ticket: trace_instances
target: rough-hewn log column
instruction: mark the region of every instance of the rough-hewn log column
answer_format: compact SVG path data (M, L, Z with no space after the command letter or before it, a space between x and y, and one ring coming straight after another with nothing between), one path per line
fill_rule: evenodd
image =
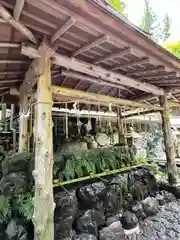
M52 53L46 45L42 43L39 49L42 57L38 59L37 63L37 67L39 72L39 77L37 80L37 99L36 110L35 115L36 123L35 130L36 128L35 147L35 171L34 169L33 174L35 181L35 187L34 210L33 221L35 228L35 240L54 240L54 206L55 208L53 197L53 154L52 131L52 95L50 85L51 87L51 72L50 68L51 62L50 58Z
M119 145L126 145L127 143L125 137L124 129L122 121L122 117L121 108L119 107L117 107L117 117L118 133L119 141Z
M19 128L20 126L19 135L19 152L27 152L28 150L28 118L27 114L28 110L27 104L28 100L27 97L24 97L22 101L20 101L20 117ZM21 91L20 96L22 93Z
M167 161L167 167L169 183L172 184L178 183L177 182L177 171L175 159L175 150L173 146L172 136L170 118L170 110L168 104L167 97L166 95L160 97L160 104L164 109L165 110L161 111L162 122L162 126L164 137L165 149Z

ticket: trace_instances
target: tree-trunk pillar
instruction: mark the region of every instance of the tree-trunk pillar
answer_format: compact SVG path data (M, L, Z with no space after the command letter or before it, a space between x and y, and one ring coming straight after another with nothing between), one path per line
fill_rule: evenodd
M34 208L34 212L33 219L35 230L35 240L54 240L54 210L55 206L53 196L53 153L52 130L52 93L50 88L51 84L51 61L50 59L51 55L48 48L45 44L42 44L39 51L42 57L38 59L38 66L39 76L37 82L37 101L35 113L35 130L35 170L34 169L33 174L35 181L35 189Z
M19 152L27 152L28 150L28 117L26 115L28 110L27 107L27 97L24 97L22 101L21 103L20 101L20 114L19 131Z
M170 117L170 110L168 105L167 96L165 95L160 97L160 105L165 109L161 111L162 122L162 126L164 138L165 148L167 163L168 179L170 184L176 184L177 182L177 170L175 156L175 150L173 146L172 135Z
M122 117L121 108L119 107L117 107L117 121L118 131L119 145L126 145L127 143L126 141L124 129L122 121Z

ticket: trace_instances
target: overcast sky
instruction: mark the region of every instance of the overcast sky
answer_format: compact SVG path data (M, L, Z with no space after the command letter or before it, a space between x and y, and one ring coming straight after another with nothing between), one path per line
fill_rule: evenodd
M180 0L151 0L154 12L156 12L157 15L160 22L163 18L165 13L167 12L172 19L171 34L171 35L170 39L176 41L180 40ZM127 11L128 13L128 17L130 21L139 26L142 18L144 7L144 0L136 0L138 1L132 0L126 0L126 1L128 5Z

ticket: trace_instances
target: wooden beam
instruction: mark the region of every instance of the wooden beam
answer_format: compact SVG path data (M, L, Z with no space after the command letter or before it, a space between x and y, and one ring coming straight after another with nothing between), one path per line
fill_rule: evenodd
M29 61L23 60L0 60L0 64L29 64Z
M9 87L0 87L0 90L5 90L9 89Z
M42 58L41 57L42 50L40 50L45 48L45 49L49 48L49 51L54 52L54 50L50 48L48 44L44 42L42 42L37 50L34 49L34 52L32 47L32 51L30 51L31 48L27 47L27 51L30 55L31 58L35 58L32 62L30 66L25 75L25 78L21 86L21 90L23 93L22 95L21 93L21 98L22 98L27 95L32 91L32 89L35 85L39 76L40 74L41 76L41 72L39 72L39 70L37 66L38 64L38 59ZM23 53L23 49L26 48L23 44L22 49L22 51Z
M65 24L58 29L52 36L50 41L52 45L61 35L62 35L72 26L75 24L76 20L72 19L74 18L69 18L65 23Z
M30 66L25 75L25 78L20 87L21 91L20 89L21 94L20 97L20 101L23 101L23 98L27 96L32 90L32 89L36 83L37 79L40 74L38 71L37 66L38 59L34 59L36 60L33 60Z
M153 109L159 109L157 110L163 109L160 107L151 105L137 102L123 99L119 98L116 98L98 94L85 92L77 90L60 87L52 85L51 89L53 94L62 96L82 99L91 100L97 102L97 104L101 102L108 103L112 103L112 105L123 105L133 107Z
M83 75L75 72L70 71L62 70L62 76L65 76L73 78L78 79L85 81L88 81L94 83L94 84L103 85L109 86L121 89L127 90L127 88L126 88L118 83L120 82L118 81L117 80L116 85L115 83L111 83L102 79L95 78L88 76Z
M23 81L23 79L10 79L6 80L0 80L0 84L4 84L13 83L18 83Z
M30 59L39 58L41 57L39 53L38 54L38 50L26 44L22 44L21 49L21 54L24 55L28 56Z
M137 116L150 114L153 113L157 113L160 111L155 109L149 110L148 109L138 112L127 114L121 117L124 119L133 117Z
M100 64L98 63L103 62L116 58L123 57L125 55L130 53L131 52L130 48L124 48L126 49L122 49L121 51L114 53L111 54L106 56L94 61L94 64Z
M139 89L140 90L151 93L157 95L162 95L164 94L164 90L157 87L153 85L147 83L143 83L134 79L130 77L128 77L122 74L113 72L97 66L72 58L69 58L55 53L53 56L53 62L54 64L62 66L72 70L87 74L94 77L103 79L110 82L118 84L117 83L117 81L122 85Z
M26 71L3 71L1 72L0 70L0 75L17 75L22 74ZM1 81L1 80L0 79L0 81Z
M82 47L76 51L74 52L73 57L74 57L84 52L89 50L90 49L95 47L106 41L108 41L109 37L105 35L104 35L100 37L99 37L90 43L86 44Z
M52 130L52 95L50 87L51 85L51 60L50 60L52 52L45 44L42 44L39 50L42 57L37 60L37 66L38 70L41 74L38 76L37 85L37 100L35 114L35 171L34 169L33 174L35 181L34 213L33 220L35 233L34 234L34 238L38 240L46 239L49 240L54 240L54 212L55 206L53 198L53 153ZM46 206L46 210L45 212L42 206Z
M14 8L13 15L15 21L19 21L20 20L20 16L22 12L25 2L25 0L16 0L16 4Z
M164 71L167 69L163 66L157 66L159 67L154 67L150 69L137 70L131 71L126 74L128 76L137 75L139 75L144 74L142 75L150 74L154 72L154 73L158 71Z
M8 11L4 8L2 4L0 4L0 16L8 23L13 27L20 32L21 32L22 35L26 37L32 42L36 44L37 43L36 39L30 30L21 23L20 22L15 20Z
M142 58L142 59L134 61L132 61L128 63L121 65L113 67L112 70L124 69L129 67L133 67L137 65L140 65L145 63L149 63L150 59L149 61L149 58Z
M119 81L119 84L130 87L136 88L142 91L143 91L154 94L155 95L164 95L164 90L153 85L147 83L143 83L130 77L126 76L122 74L113 72L101 67L73 58L70 58L57 53L53 54L52 62L57 65L76 71L87 74L94 77L103 79L110 82L114 83L118 83L116 82ZM24 47L23 50L24 55L31 55L30 51L30 47L28 47L28 51L26 53L26 47ZM33 53L35 50L33 47L32 49ZM37 53L38 55L38 50Z
M167 77L176 77L177 75L177 73L175 72L168 72L164 73L160 73L151 75L141 76L137 78L141 80L145 79L149 79L150 81L150 79Z
M0 42L0 48L19 48L22 46L18 43L15 43L5 42Z
M167 96L165 95L160 97L160 104L164 109L165 110L161 111L162 122L162 126L164 137L165 148L167 163L167 167L169 183L172 184L176 184L177 182L177 177L178 177L176 164L175 155L175 147L173 141L171 127L170 114L170 110L168 105Z

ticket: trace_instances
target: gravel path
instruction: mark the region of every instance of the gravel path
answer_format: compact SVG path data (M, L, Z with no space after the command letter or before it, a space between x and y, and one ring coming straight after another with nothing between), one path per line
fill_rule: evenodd
M142 222L140 224L140 233L138 234L133 234L126 239L131 240L180 240L180 201L176 201L178 202L174 202L168 203L162 207L158 214L156 216L147 218Z

